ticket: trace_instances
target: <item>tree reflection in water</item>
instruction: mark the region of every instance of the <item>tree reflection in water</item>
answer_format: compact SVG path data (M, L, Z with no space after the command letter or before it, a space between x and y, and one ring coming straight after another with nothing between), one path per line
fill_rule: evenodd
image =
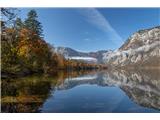
M78 76L82 74L86 74L92 71L80 71L76 72L76 71L65 72L61 71L56 71L58 72L53 73L53 75L48 76L37 74L27 77L15 79L2 79L1 84L1 112L39 112L39 108L48 97L49 97L51 89L53 93L55 86L57 86L63 84L63 83L66 78L70 78Z
M1 111L4 112L41 112L40 110L45 102L50 96L51 94L54 95L54 91L57 90L65 90L70 89L83 84L90 84L90 85L94 84L105 87L116 86L122 89L131 100L140 105L145 107L152 108L157 109L155 110L160 110L160 77L159 70L139 70L141 71L135 70L126 70L128 71L122 70L109 70L107 71L80 71L65 72L59 71L50 76L40 75L38 74L27 77L7 80L8 79L1 80Z

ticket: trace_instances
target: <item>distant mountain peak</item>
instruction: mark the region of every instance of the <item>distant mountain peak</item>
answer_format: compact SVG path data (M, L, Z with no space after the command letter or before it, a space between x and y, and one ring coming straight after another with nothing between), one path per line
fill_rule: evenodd
M85 62L85 59L88 63L88 61L96 63L102 63L103 61L103 54L109 51L107 50L102 50L95 52L81 52L68 47L57 47L56 50L57 53L61 54L68 59L68 58L78 60L84 60Z

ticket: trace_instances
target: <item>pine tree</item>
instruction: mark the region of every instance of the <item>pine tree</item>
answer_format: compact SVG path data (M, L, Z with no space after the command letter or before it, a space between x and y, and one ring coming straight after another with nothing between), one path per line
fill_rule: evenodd
M17 30L21 30L22 29L24 25L22 20L20 19L22 18L16 18L15 23L15 25L14 25Z
M38 17L36 11L34 10L32 10L28 13L27 18L24 23L25 24L25 28L26 28L32 32L33 32L35 36L34 37L42 38L43 37L42 32L43 32L41 23L38 21Z

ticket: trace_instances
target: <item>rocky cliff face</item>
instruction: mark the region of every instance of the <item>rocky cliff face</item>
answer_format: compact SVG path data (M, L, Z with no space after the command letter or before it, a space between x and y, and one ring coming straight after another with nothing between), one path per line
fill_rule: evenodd
M151 29L141 30L133 34L119 49L108 54L109 53L104 54L103 60L104 60L106 64L110 64L114 66L146 66L159 66L160 68L160 26L152 28Z

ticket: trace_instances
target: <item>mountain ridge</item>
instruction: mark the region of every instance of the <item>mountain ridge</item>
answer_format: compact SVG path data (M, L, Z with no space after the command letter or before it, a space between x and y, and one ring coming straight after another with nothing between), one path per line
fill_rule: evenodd
M160 26L156 26L158 27L149 28L149 29L140 30L131 35L128 39L120 48L115 51L114 51L109 54L108 53L104 54L103 61L104 59L105 64L111 65L117 67L124 67L128 66L133 67L144 67L148 66L149 67L153 66L156 67L160 67Z
M56 47L56 52L63 55L65 58L69 58L78 57L76 58L80 57L79 58L81 57L83 59L84 58L88 59L86 58L92 58L95 63L95 58L97 61L96 63L103 63L103 54L111 50L101 50L94 52L84 52L78 51L68 47Z
M157 26L152 28L139 30L131 35L126 41L123 45L116 50L101 50L93 52L83 52L67 47L56 47L56 52L62 54L65 58L70 59L81 60L88 61L96 63L107 64L108 66L119 67L124 67L128 66L135 67L140 67L138 66L145 67L147 66L152 67L150 66L160 67L160 26Z

